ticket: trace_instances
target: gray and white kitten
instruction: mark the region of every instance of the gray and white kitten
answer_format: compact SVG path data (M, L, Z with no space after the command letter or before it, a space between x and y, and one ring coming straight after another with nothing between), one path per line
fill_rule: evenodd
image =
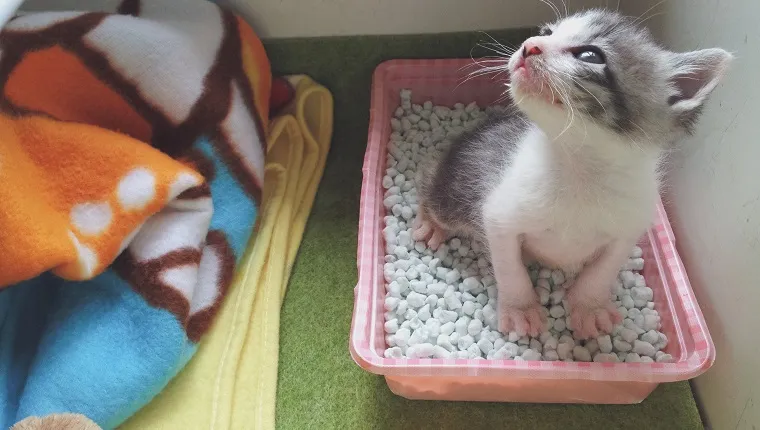
M658 171L665 149L693 130L705 102L732 60L731 54L719 48L683 53L670 52L655 44L647 30L636 25L635 20L610 11L594 9L575 14L542 27L539 36L528 38L505 65L511 76L510 94L517 109L488 118L473 130L463 133L420 181L420 209L414 232L415 240L426 240L434 249L451 233L477 235L488 245L498 287L499 330L537 336L543 330L545 317L524 265L525 258L577 274L567 296L574 332L581 337L594 337L611 330L621 317L611 301L610 290L632 247L652 223L661 180Z

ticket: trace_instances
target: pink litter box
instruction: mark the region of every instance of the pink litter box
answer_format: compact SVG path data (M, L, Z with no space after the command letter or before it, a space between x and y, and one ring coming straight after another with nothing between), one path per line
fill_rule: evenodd
M648 285L655 291L655 308L662 317L662 331L670 340L665 352L674 356L674 363L604 363L450 359L385 359L384 306L385 288L383 275L384 247L382 232L384 211L381 181L385 171L386 147L391 132L390 119L400 101L399 90L406 88L411 89L414 104L431 99L434 104L447 106L475 101L481 106L493 104L503 90L503 84L484 76L462 83L463 68L473 61L468 59L441 60L392 60L378 66L373 77L368 143L364 160L357 259L360 280L354 290L355 300L350 340L350 352L356 363L366 371L384 376L389 387L395 394L411 399L470 401L625 404L642 402L660 383L686 380L704 373L714 363L715 349L676 248L674 236L662 205L658 205L657 216L653 226L640 241L646 263L643 272Z

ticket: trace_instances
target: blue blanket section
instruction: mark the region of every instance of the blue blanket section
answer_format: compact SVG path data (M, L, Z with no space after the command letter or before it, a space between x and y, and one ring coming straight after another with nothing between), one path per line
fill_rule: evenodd
M94 279L83 282L71 282L46 274L0 291L0 428L8 428L23 418L63 412L83 413L104 428L115 428L156 396L184 366L198 347L188 339L180 322L168 311L152 307L123 280L109 270ZM201 139L194 145L213 161L216 174L210 185L214 207L211 229L223 231L239 262L252 233L257 211L255 203L240 186L207 139Z

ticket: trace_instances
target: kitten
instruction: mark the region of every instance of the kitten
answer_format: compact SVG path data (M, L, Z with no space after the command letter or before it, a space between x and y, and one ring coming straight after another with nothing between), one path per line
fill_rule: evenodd
M527 39L505 65L511 76L510 94L516 107L509 112L491 116L474 129L463 133L420 179L420 209L414 232L414 240L425 240L436 249L449 233L474 235L488 244L498 288L499 331L538 336L546 321L523 261L534 258L543 264L577 274L566 295L573 327L577 336L586 338L609 332L621 318L611 301L611 288L631 249L650 225L658 198L660 177L658 171L665 149L693 130L705 102L733 58L721 48L682 53L671 52L657 46L646 29L637 26L634 20L610 11L594 9L575 14L543 27L538 36Z

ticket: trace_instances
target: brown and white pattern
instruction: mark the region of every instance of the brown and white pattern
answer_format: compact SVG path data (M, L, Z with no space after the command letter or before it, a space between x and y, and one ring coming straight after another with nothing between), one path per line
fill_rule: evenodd
M237 259L224 230L209 230L215 201L210 186L216 175L213 161L195 146L199 139L207 138L217 156L257 208L261 203L269 90L271 83L268 61L259 40L239 18L208 1L182 1L182 7L168 8L165 1L104 0L100 12L53 12L20 14L9 21L0 34L0 113L17 117L39 115L58 120L89 124L116 131L147 143L203 175L205 182L199 183L195 176L178 176L171 185L163 207L122 239L120 254L111 267L152 305L169 311L181 321L190 339L196 342L208 328L232 280ZM151 184L151 174L137 169L122 181L129 192L121 200L124 211L141 209L158 197ZM76 212L76 219L90 220L111 221L110 207L89 205ZM58 64L60 70L44 70L39 64ZM145 194L133 192L143 186Z

